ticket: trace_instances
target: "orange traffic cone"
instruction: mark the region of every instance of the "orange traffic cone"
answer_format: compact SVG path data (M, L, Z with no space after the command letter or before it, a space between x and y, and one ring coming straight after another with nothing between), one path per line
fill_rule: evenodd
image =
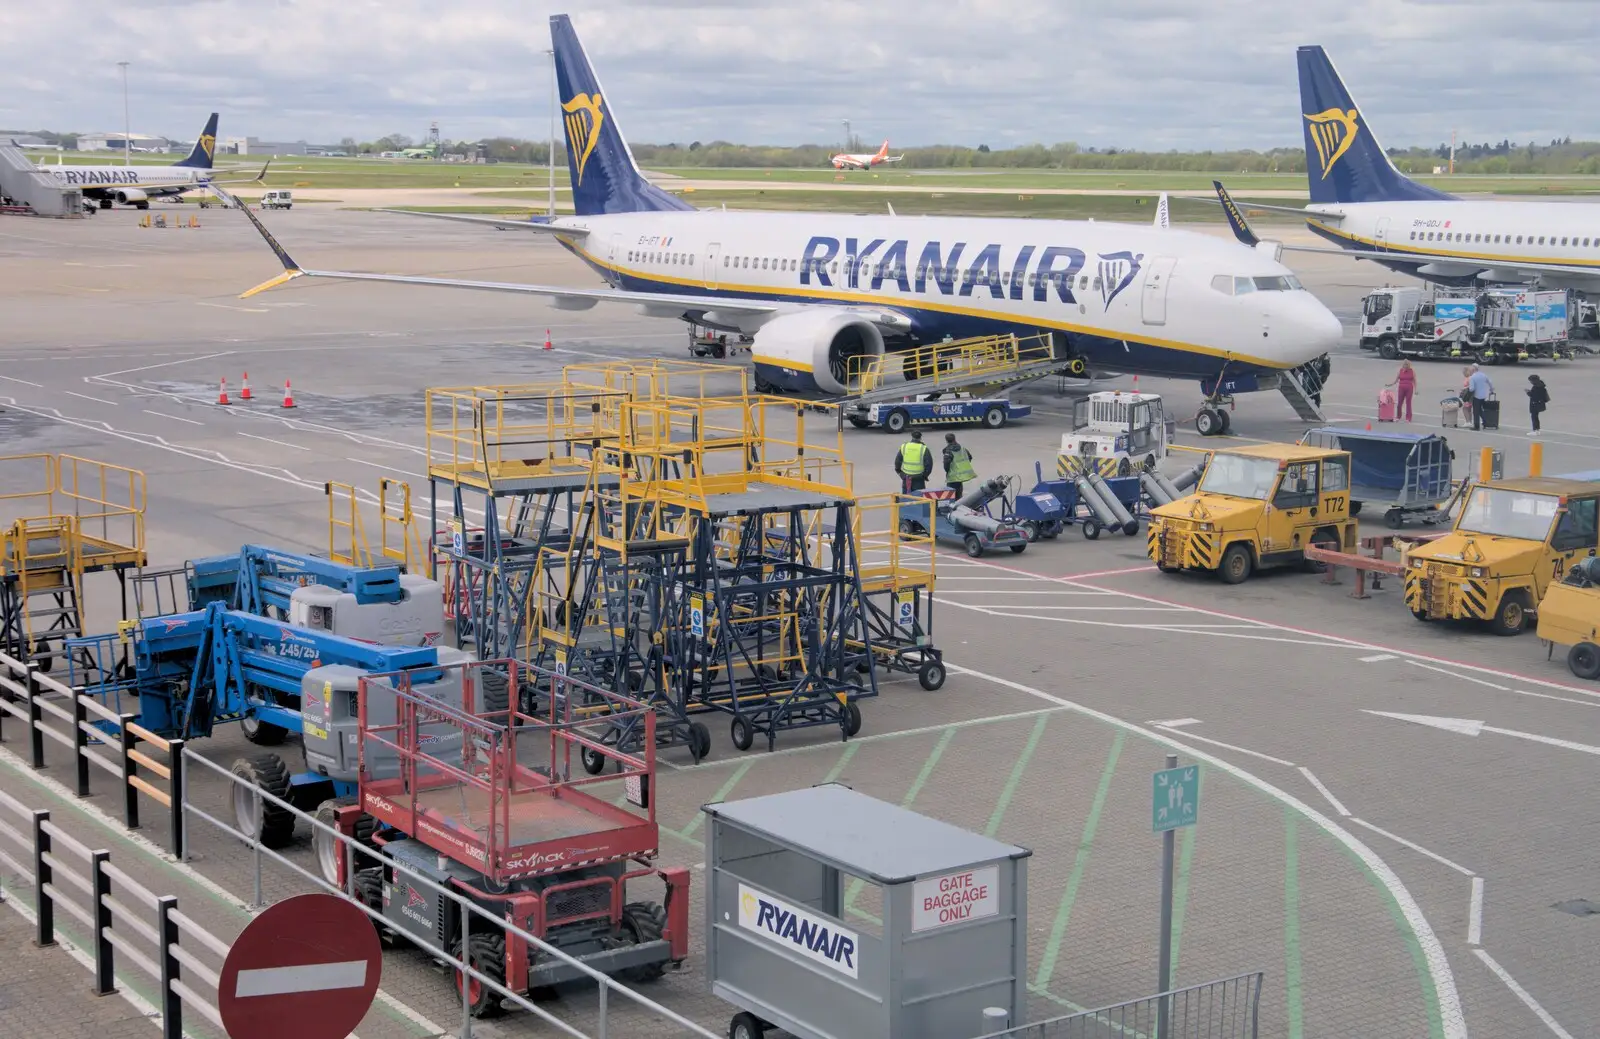
M293 400L290 380L286 379L285 384L284 394L281 407L286 409L293 408L297 406Z
M546 339L543 345L544 350L548 351L553 349L550 332L547 328Z
M1365 426L1365 431L1371 431L1373 425L1368 421Z
M248 371L243 373L242 385L239 399L248 401L253 399L248 378Z
M231 404L226 387L226 380L224 376L221 380L219 392L219 396L216 402L219 405L229 405Z

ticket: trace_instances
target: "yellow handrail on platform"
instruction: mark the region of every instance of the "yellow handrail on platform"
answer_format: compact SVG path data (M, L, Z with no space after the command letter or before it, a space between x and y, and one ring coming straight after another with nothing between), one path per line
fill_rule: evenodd
M934 391L960 378L964 380L979 374L1002 380L1032 365L1058 359L1055 344L1048 333L1019 339L1010 334L927 344L908 350L877 355L863 354L847 358L845 384L857 392L866 393L892 385L895 380L929 380Z

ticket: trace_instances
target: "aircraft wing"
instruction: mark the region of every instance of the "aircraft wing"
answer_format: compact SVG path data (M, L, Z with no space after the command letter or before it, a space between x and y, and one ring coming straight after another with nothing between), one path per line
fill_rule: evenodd
M565 237L584 238L590 233L587 229L569 228L533 220L520 220L482 215L420 212L394 209L377 209L376 212L439 219L490 226L503 230L512 229L545 234L559 234Z
M1547 262L1511 261L1484 256L1460 255L1433 255L1394 250L1362 249L1348 249L1328 247L1283 245L1283 251L1314 253L1424 265L1433 264L1490 270L1579 275L1600 279L1600 270L1590 267Z
M805 304L781 304L768 301L702 297L684 294L634 292L612 288L590 289L359 272L307 270L296 263L247 206L243 211L284 266L283 273L241 294L243 299L301 277L312 277L458 288L511 293L547 298L559 309L586 310L602 302L631 304L654 316L677 317L689 312L704 314L710 312L752 318L757 326L767 318L807 308ZM879 326L902 331L911 326L908 317L894 311L835 305L833 309L855 313Z

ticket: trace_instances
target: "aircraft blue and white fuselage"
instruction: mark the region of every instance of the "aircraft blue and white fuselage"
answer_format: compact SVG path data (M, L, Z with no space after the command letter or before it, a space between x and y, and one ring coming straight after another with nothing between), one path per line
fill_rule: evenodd
M40 164L37 169L52 176L63 186L80 190L85 199L96 200L109 207L112 202L146 208L151 198L175 195L210 186L219 114L212 113L187 158L170 166L94 165Z
M1336 345L1341 329L1332 314L1272 258L1213 236L1137 225L1039 220L678 211L558 218L550 230L615 288L629 292L671 294L674 313L686 310L676 299L695 296L705 307L693 318L703 324L756 334L754 357L759 379L780 389L842 392L819 362L838 372L851 353L883 351L882 333L920 343L985 334L1053 332L1067 353L1084 358L1092 369L1214 379L1226 363L1229 375L1277 373L1309 362ZM807 316L803 328L783 313L720 312L719 299L827 308L839 328L825 357L815 349L819 319ZM583 238L563 239L562 226L585 230ZM1239 279L1249 282L1249 290L1234 294Z

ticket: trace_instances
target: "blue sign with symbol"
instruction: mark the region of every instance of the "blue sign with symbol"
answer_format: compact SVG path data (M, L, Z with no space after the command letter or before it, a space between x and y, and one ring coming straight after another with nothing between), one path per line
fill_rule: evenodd
M1183 767L1158 771L1153 774L1152 818L1154 831L1158 833L1196 824L1198 816L1199 788L1199 769L1192 765Z
M692 633L696 638L704 638L704 600L699 596L692 596L690 600L690 625Z

